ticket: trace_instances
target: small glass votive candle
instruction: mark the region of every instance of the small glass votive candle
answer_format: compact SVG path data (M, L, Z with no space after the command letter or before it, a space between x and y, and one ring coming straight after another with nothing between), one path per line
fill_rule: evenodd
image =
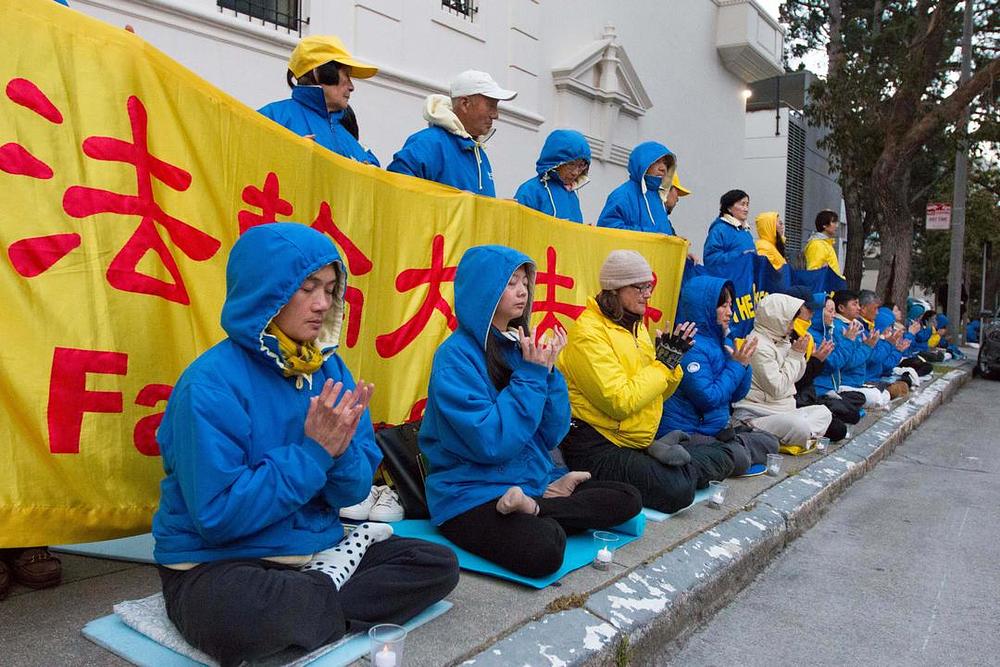
M709 490L710 494L707 503L710 508L716 509L720 509L723 507L728 490L728 485L720 481L711 481L709 484Z
M604 571L609 568L613 559L614 551L619 540L619 536L613 533L606 531L595 531L593 535L594 553L594 558L591 565L596 569Z
M783 458L783 456L779 454L767 454L767 474L770 476L777 476L780 474Z
M819 437L816 441L815 447L817 451L821 452L826 451L829 447L831 442L830 438L826 437Z
M404 627L393 624L380 624L372 627L369 631L371 664L375 667L401 667L403 663L403 650L407 631Z

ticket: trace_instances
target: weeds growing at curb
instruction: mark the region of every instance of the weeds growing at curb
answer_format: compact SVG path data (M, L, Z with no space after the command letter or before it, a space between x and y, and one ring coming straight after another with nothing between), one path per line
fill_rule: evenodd
M545 613L554 613L582 607L587 601L589 594L581 593L572 593L567 595L558 597L547 604L545 608Z
M623 635L617 644L615 649L614 660L616 667L626 667L631 664L632 649L627 635Z

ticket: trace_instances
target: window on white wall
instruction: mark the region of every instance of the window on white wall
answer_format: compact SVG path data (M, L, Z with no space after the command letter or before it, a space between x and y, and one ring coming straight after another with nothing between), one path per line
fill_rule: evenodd
M263 24L270 24L301 35L303 25L308 25L310 19L304 15L302 0L216 0L220 11L231 10L236 14L252 20L257 18Z
M477 0L442 0L442 8L457 16L473 22L479 9Z

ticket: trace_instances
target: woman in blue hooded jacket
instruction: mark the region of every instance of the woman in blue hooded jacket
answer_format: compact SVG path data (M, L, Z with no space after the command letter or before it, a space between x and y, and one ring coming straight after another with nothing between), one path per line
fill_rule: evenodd
M706 270L713 275L724 277L731 277L733 269L733 262L745 255L752 257L757 253L756 244L747 222L749 213L749 195L742 190L737 189L726 192L720 199L720 215L711 223L704 246L703 259ZM745 293L742 285L736 285L739 294Z
M630 154L628 165L629 180L610 192L596 226L675 235L659 191L663 182L670 183L676 166L676 157L665 145L650 141L637 145Z
M523 205L554 217L582 223L583 219L577 191L589 181L587 174L591 159L590 147L583 135L578 131L561 129L553 131L547 138L536 163L537 176L525 181L515 193L514 198Z
M358 142L356 117L348 105L350 96L354 89L352 78L370 78L378 72L375 67L356 61L337 37L317 35L303 38L293 51L290 58L286 78L292 93L289 99L271 103L259 109L260 113L297 134L310 137L319 144L337 154L378 167L380 163L373 153Z
M451 550L419 540L391 537L391 527L364 525L352 533L347 545L337 510L366 498L380 457L367 408L372 386L354 379L336 352L343 315L347 274L332 241L324 235L298 223L275 223L249 228L233 246L226 269L227 291L221 321L227 337L191 362L175 385L157 433L165 474L152 530L168 616L188 642L226 665L262 658L292 645L309 650L380 622L403 623L446 594L458 583L457 563Z
M550 455L569 431L570 409L566 381L553 364L566 341L565 331L557 331L552 344L535 343L528 326L534 288L535 265L526 255L504 246L481 246L468 249L458 265L455 282L455 306L459 327L436 351L432 367L426 409L419 436L420 447L430 463L425 490L432 520L446 538L465 549L524 576L541 577L556 571L562 564L567 534L594 528L611 528L638 514L642 506L638 491L625 483L591 481L589 472L560 473Z

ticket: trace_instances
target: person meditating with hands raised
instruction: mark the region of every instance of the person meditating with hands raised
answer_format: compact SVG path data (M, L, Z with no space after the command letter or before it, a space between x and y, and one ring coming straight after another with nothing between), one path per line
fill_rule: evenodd
M640 512L639 492L625 483L591 481L589 473L568 473L555 467L550 452L557 447L569 429L570 411L566 382L554 365L567 340L561 327L537 342L529 324L535 281L535 264L529 257L513 249L497 245L469 248L458 265L455 281L455 308L459 326L435 352L429 384L427 405L419 436L420 447L430 463L425 487L432 522L456 545L525 577L543 577L562 566L567 534L617 526Z

